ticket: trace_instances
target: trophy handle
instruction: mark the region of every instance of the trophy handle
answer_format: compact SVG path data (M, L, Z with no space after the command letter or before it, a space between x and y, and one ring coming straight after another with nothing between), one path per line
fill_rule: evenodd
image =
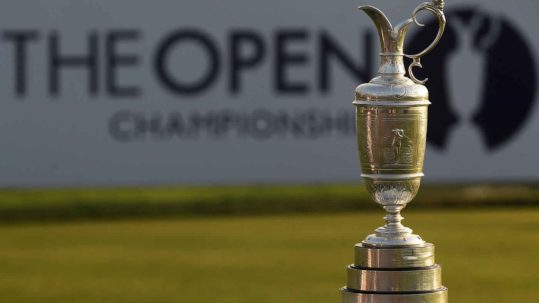
M417 20L417 14L422 11L428 11L432 13L437 17L438 21L438 32L435 38L427 48L420 52L416 54L410 55L404 54L404 56L413 60L413 61L408 68L408 72L411 79L416 83L421 84L425 84L429 78L422 80L418 80L413 73L413 68L416 67L422 68L420 60L421 58L433 50L435 46L439 43L442 37L445 30L446 23L446 19L443 11L444 5L444 1L439 1L435 0L434 3L425 2L419 5L414 11L412 17L413 22L418 26L422 27L425 25Z

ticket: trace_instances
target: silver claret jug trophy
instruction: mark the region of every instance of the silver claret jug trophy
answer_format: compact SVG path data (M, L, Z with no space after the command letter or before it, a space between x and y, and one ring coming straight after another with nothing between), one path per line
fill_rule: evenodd
M347 285L341 290L343 303L447 303L447 289L441 285L441 267L434 262L434 245L426 242L409 228L402 225L400 212L417 194L422 176L427 130L427 113L430 102L427 88L423 85L427 80L418 80L413 73L413 68L422 68L420 59L434 48L440 40L445 28L444 0L433 0L419 5L414 11L411 18L393 27L383 12L373 6L362 6L358 8L366 13L373 21L379 34L381 46L381 61L377 76L368 83L358 86L355 92L355 101L357 138L362 174L371 197L386 210L385 225L377 229L362 242L355 245L355 257L354 264L347 267ZM424 26L417 20L417 14L422 11L427 11L437 16L439 29L434 41L422 52L412 55L403 54L403 45L409 26L413 24ZM405 76L404 56L412 60L408 70L409 78Z

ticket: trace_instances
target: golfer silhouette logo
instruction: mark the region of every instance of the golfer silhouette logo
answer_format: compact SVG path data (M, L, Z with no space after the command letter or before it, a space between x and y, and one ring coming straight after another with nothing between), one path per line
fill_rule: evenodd
M429 85L432 103L429 112L429 129L427 138L430 145L441 150L455 149L459 152L465 149L467 153L474 152L483 155L487 152L492 152L507 144L521 130L530 114L535 100L537 79L534 56L525 38L509 20L504 17L486 13L474 7L465 7L448 11L446 15L449 21L444 37L437 48L425 58L422 69L417 69L419 79L423 73L430 76ZM437 28L435 23L430 23L416 33L409 42L410 52L418 50L431 40Z

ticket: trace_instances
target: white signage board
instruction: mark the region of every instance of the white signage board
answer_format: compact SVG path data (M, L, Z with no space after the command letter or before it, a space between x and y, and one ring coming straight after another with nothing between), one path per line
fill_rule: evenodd
M359 167L354 134L353 89L361 82L367 81L375 73L378 63L379 42L371 21L355 7L368 1L302 1L194 0L176 1L4 0L0 12L0 186L105 186L152 184L209 184L347 182L359 180ZM539 179L539 119L536 90L539 53L539 3L534 1L482 1L451 1L447 4L448 30L438 49L423 61L431 95L429 138L425 172L429 181L498 180L531 181ZM395 24L408 17L418 1L370 1L386 11ZM416 45L429 43L428 27L425 31L412 31L408 39Z

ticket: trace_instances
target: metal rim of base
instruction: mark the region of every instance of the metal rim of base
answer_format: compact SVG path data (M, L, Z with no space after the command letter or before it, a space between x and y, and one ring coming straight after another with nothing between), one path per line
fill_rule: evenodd
M397 293L375 293L355 292L346 288L341 288L342 303L419 303L417 302L426 303L448 303L447 288L444 287L432 292L399 294Z
M442 281L441 268L438 264L428 268L405 270L382 270L364 269L348 266L347 271L347 288L358 291L375 292L417 292L432 291L442 287Z

